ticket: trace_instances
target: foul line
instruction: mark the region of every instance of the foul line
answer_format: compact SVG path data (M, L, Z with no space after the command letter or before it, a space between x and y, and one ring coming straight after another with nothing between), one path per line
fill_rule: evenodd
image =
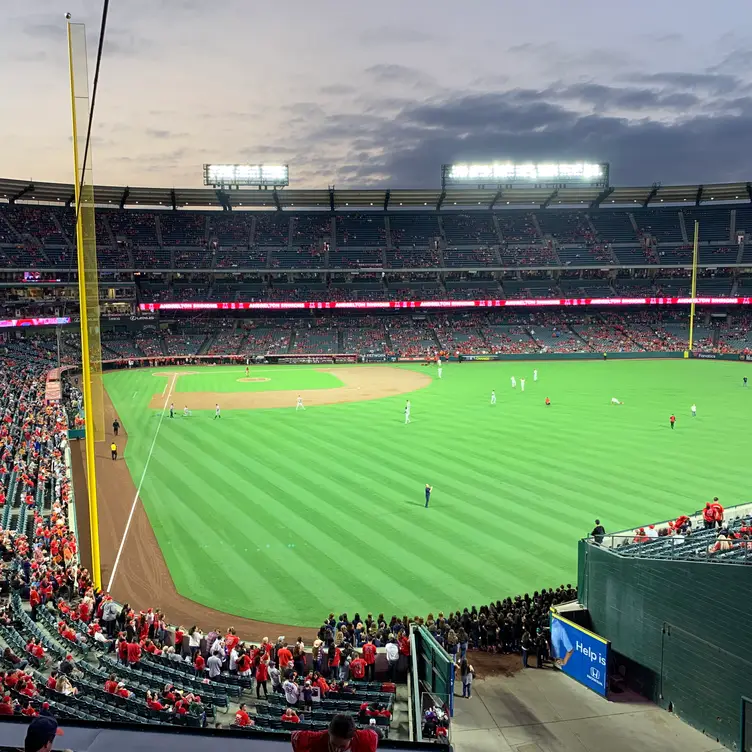
M119 563L127 538L140 495L141 490L155 446L159 431L161 427L166 411L169 400L178 374L174 372L165 400L160 417L144 467L141 478L136 491L130 511L123 536L116 556L106 592L110 592L116 575Z

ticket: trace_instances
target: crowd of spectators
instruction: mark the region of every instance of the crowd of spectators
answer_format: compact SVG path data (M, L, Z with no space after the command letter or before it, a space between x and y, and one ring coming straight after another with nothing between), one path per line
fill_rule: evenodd
M527 244L523 245L514 245L506 243L501 246L499 252L502 264L508 266L549 266L558 264L559 260L551 243L546 242L542 242L534 245Z

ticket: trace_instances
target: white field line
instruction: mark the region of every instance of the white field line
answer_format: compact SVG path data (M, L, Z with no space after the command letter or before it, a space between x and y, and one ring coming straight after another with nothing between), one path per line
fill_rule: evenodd
M140 496L140 494L163 420L171 394L174 388L175 382L178 374L174 373L169 387L159 420L137 489L132 504L124 532L114 563L108 584L106 588L107 592L111 591L121 557L133 518Z

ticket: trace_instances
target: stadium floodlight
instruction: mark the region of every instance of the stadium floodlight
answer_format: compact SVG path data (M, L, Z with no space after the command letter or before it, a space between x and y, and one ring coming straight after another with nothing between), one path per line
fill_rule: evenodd
M442 166L442 187L489 187L494 185L512 187L516 186L563 187L570 185L585 185L593 187L607 187L609 180L609 164L581 162L568 163L552 162L528 162L522 163L502 162L490 163L462 163Z
M284 187L289 185L289 165L237 164L204 164L203 168L204 176L204 185L216 187L236 187L240 186L253 187Z

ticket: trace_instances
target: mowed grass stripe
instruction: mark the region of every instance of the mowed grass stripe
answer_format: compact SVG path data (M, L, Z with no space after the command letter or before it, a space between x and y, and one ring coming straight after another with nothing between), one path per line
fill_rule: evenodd
M287 547L287 543L280 538L276 529L268 529L259 523L258 515L249 514L253 510L233 500L242 498L242 486L227 482L225 475L216 472L216 464L197 466L198 473L190 473L192 485L182 485L183 479L175 470L175 462L165 466L153 459L157 469L173 488L180 488L182 494L175 496L174 515L171 519L182 522L182 527L170 532L170 536L177 534L179 538L168 547L172 550L183 549L189 559L196 552L209 557L211 551L218 553L209 577L192 560L183 570L185 575L178 590L189 597L196 588L193 580L205 581L210 588L204 597L211 597L217 588L232 600L234 614L247 615L249 593L255 592L257 600L269 610L269 593L274 593L274 607L296 607L303 595L309 596ZM210 487L204 495L205 500L214 499L199 513L179 499L192 499L206 482ZM237 529L249 531L242 547L238 546ZM243 594L233 598L230 594L232 589L241 590ZM146 493L145 500L148 511L150 493ZM274 549L267 551L266 546L270 541ZM192 535L190 531L197 531L199 535ZM280 555L280 548L284 548L284 555ZM236 578L235 573L240 574L240 581Z
M456 460L456 446L433 443L428 457L417 448L411 451L408 440L397 458L391 450L390 442L377 442L373 436L369 439L368 450L370 455L377 455L380 469L390 469L392 473L391 488L403 490L406 498L413 498L418 502L422 497L424 476L434 487L433 506L449 503L463 514L470 514L475 506L480 512L475 519L481 530L489 530L501 533L515 516L508 507L515 504L515 495L499 493L505 489L519 491L518 487L504 481L489 481L488 472L491 467L498 467L498 462L490 453L486 461L478 461L476 457L465 457L461 468L447 475L447 468L452 468ZM518 476L531 484L523 490L529 493L534 491L540 495L557 490L555 485L539 481L532 475L515 470ZM502 512L505 516L498 518L486 513L492 510ZM354 441L355 437L343 432L344 436ZM412 429L411 425L405 427L405 432ZM540 511L547 511L542 506Z
M427 539L422 533L426 523L425 510L417 509L418 516L413 515L416 507L423 507L422 488L418 487L413 501L406 501L396 510L388 512L390 499L387 494L378 492L390 481L382 474L369 476L361 471L378 467L372 463L365 466L360 465L354 450L346 468L339 462L318 457L317 472L309 475L294 474L290 477L299 477L315 488L321 511L332 516L338 516L344 520L343 534L347 537L360 533L360 540L370 540L374 545L373 555L382 560L385 565L397 569L418 565L435 569L435 574L447 588L461 586L462 581L453 565L445 559L447 541ZM367 501L360 497L359 491L369 482L374 484ZM476 579L484 580L482 562L477 559ZM277 425L278 442L285 426ZM285 446L292 448L295 442L293 435ZM298 456L305 458L305 450L298 449ZM409 548L405 550L404 541L409 541ZM308 467L302 461L297 467ZM395 541L401 541L400 545L395 548ZM389 484L389 490L394 490L393 484ZM419 590L413 595L419 598ZM414 561L415 556L422 560Z
M254 488L268 491L270 505L279 507L278 514L285 514L294 519L294 513L289 511L292 506L290 496L291 492L298 504L302 504L306 513L305 519L317 533L308 540L314 545L318 545L323 555L332 545L342 550L342 560L350 561L350 553L363 561L362 568L353 572L344 566L342 575L353 579L357 585L363 573L362 582L358 590L370 588L373 583L384 582L391 596L398 601L410 601L420 597L420 590L403 590L404 582L395 583L384 574L384 567L395 568L404 567L406 562L391 558L391 541L382 536L380 529L362 523L352 509L353 498L351 494L344 495L342 485L328 482L324 476L310 468L305 472L295 471L294 467L302 467L298 462L287 467L283 484L276 470L267 467L265 462L266 454L263 447L259 447L257 456L249 474Z
M224 454L221 476L214 471L217 479L215 497L223 500L225 506L233 507L233 499L248 497L255 498L254 510L256 519L267 520L265 530L271 535L274 526L284 525L289 531L289 536L294 539L301 535L305 536L308 526L316 530L316 535L308 537L307 542L318 548L314 561L298 562L324 571L336 565L339 558L336 553L350 540L346 529L341 529L327 520L323 524L319 507L324 498L319 498L310 503L306 502L310 517L299 517L293 509L309 494L308 489L297 483L294 475L288 474L284 482L276 471L264 472L263 464L257 460L249 464L247 456L234 452L231 447L236 434L227 423L216 429L228 439L228 448ZM362 579L356 574L349 574L367 595L371 578L384 575L382 571L369 566L364 568ZM242 472L246 479L243 489L237 488L225 489L224 477L233 477ZM319 575L320 584L328 592L336 592L338 588L334 581ZM296 597L311 600L306 591L312 584L298 577L298 586L303 589ZM304 551L298 543L294 552L288 554L291 560ZM345 565L340 572L343 578L348 576L349 569ZM346 550L341 558L348 558ZM311 573L311 568L305 568L306 572ZM362 541L357 544L363 549ZM297 572L305 570L302 566Z
M318 604L304 595L280 603L271 619L317 625L325 611L351 609L408 612L455 608L575 579L576 539L588 532L596 515L612 530L645 523L697 508L714 494L727 504L740 502L747 459L746 429L751 413L750 391L740 387L745 365L672 361L654 362L579 362L448 364L443 379L411 396L413 424L403 425L404 396L367 402L311 408L297 416L293 410L225 412L221 422L204 413L163 427L164 437L196 476L218 472L233 478L208 499L198 498L193 478L179 501L199 508L207 519L219 504L233 521L217 545L243 550L246 500L251 498L266 517L256 519L260 529L275 525L276 535L304 528L316 545L292 549L301 561L302 578L321 594ZM144 430L148 437L128 443L129 469L142 467L143 458L130 455L146 453L157 424L137 415L133 383L144 383L143 406L157 389L143 379L122 383L116 405L129 432ZM237 594L191 582L193 572L186 585L220 609L223 599L237 603ZM274 543L243 570L251 580L264 559L274 571L277 556L292 551ZM175 497L154 487L154 506L175 505ZM529 379L525 395L508 387L510 374ZM436 486L430 510L422 509L424 482ZM680 419L674 433L666 425L671 411ZM693 421L688 414L691 403L697 402L699 417ZM495 412L488 403L492 387L498 392ZM169 522L170 537L176 538L179 518ZM626 401L626 405L610 408L611 395ZM540 368L540 383L531 382L534 365ZM451 585L441 581L446 570L453 578ZM542 405L546 395L554 402L550 410ZM320 542L322 526L331 538ZM394 581L404 587L395 598ZM225 504L225 494L241 509ZM178 568L190 565L182 555ZM158 461L153 472L164 472Z

